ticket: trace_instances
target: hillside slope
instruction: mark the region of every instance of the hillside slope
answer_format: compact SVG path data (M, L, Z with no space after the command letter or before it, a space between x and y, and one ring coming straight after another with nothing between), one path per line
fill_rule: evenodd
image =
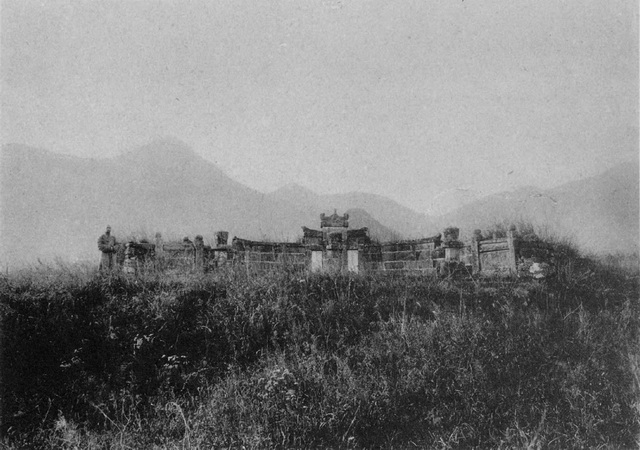
M349 216L349 222L350 228L358 228L367 227L372 240L380 242L400 240L403 236L391 229L383 225L379 222L366 211L358 208L353 208L346 211Z
M522 188L513 192L502 193L484 198L464 206L446 215L437 218L437 223L442 227L453 223L468 234L475 228L487 228L496 223L507 222L529 222L547 229L552 233L570 238L584 250L599 253L632 252L638 250L640 227L640 209L639 174L637 162L617 166L599 175L568 183L552 189L542 190L531 187Z

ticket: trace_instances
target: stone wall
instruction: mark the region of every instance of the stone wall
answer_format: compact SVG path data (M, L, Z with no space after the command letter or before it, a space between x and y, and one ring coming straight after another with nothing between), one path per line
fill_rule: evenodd
M277 269L285 268L296 270L304 270L308 268L310 264L310 252L305 245L296 243L284 243L253 241L237 238L233 239L231 248L234 262L245 265L249 270L261 272Z
M409 271L435 275L476 274L532 276L537 278L547 275L553 264L553 247L532 236L518 236L514 229L509 230L504 237L493 236L486 238L477 230L469 244L458 240L459 230L453 227L447 228L442 234L422 239L377 243L370 241L366 227L357 230L328 226L316 231L303 227L304 236L301 243L253 241L234 237L230 246L227 245L228 232L217 232L214 247L204 245L202 236L196 236L192 242L188 237L176 242L164 242L159 232L154 242L131 242L126 244L123 270L132 274L144 267L167 271L212 271L229 264L243 265L250 272L262 272L286 268L292 270L308 270L312 272L377 272L404 272ZM330 225L335 225L338 221L336 217L346 223L343 217L335 215L324 219Z
M388 271L419 271L427 273L435 273L437 266L435 260L445 256L441 251L441 235L418 240L391 242L381 244L381 260L379 270Z
M519 236L514 228L508 231L504 237L493 236L489 238L483 238L477 229L470 246L473 272L486 274L501 275L535 276L531 269L534 264L542 264L548 269L552 267L554 263L553 246L543 242L534 235Z
M209 270L217 267L217 249L205 245L202 236L196 236L193 241L187 237L180 241L164 241L161 234L157 232L154 243L146 241L136 242L132 241L125 244L124 259L122 267L125 273L135 273L141 270L179 271L202 270Z

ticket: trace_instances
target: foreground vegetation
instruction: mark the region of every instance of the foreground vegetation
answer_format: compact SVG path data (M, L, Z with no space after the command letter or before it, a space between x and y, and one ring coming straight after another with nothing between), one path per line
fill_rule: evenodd
M544 283L513 279L442 280L409 275L316 275L281 272L257 276L231 270L211 275L170 276L152 273L135 278L121 275L102 276L89 269L42 269L4 277L0 283L2 325L3 443L6 447L121 448L303 447L342 448L454 448L463 447L520 448L637 447L640 430L640 313L637 271L575 257L560 264L555 277Z

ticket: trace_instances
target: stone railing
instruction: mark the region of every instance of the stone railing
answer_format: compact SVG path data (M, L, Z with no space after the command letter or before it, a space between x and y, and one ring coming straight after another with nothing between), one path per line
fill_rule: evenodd
M130 242L126 244L123 270L128 273L134 273L147 266L156 270L203 271L212 271L229 264L243 265L250 272L262 272L278 269L307 270L313 272L416 272L435 275L468 274L528 275L535 265L552 263L554 249L533 236L518 236L513 228L503 236L483 237L477 230L468 245L459 240L459 228L446 228L442 234L422 239L379 243L371 242L366 229L342 231L344 239L338 242L330 232L324 239L321 232L305 229L305 237L301 243L253 241L234 237L231 244L227 246L228 232L217 232L214 246L205 245L202 236L196 236L193 241L185 237L182 241L164 242L160 233L156 233L155 242Z
M242 264L246 266L248 270L255 271L266 271L285 267L297 270L305 269L309 268L310 262L310 252L305 245L296 243L285 243L254 241L242 239L235 237L232 242L231 250L233 254L233 261L238 264Z
M506 232L505 237L494 236L487 238L483 238L479 230L475 231L470 247L473 273L496 274L506 274L524 276L535 275L535 272L531 270L532 266L542 264L548 268L553 265L554 255L553 246L540 240L534 235L519 236L514 226Z
M181 241L173 241L165 242L161 234L157 232L153 243L146 241L137 242L133 241L125 243L123 267L124 273L135 273L144 268L148 268L156 270L197 270L201 271L210 270L227 262L231 248L226 246L228 232L217 232L216 237L216 245L212 247L204 244L202 235L196 236L192 242L187 236Z

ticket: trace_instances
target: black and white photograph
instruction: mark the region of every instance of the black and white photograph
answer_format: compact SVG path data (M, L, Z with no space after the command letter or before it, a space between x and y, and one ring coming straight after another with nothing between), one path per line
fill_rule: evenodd
M639 4L630 0L268 0L0 0L0 448L15 449L631 449L640 447L640 289Z

